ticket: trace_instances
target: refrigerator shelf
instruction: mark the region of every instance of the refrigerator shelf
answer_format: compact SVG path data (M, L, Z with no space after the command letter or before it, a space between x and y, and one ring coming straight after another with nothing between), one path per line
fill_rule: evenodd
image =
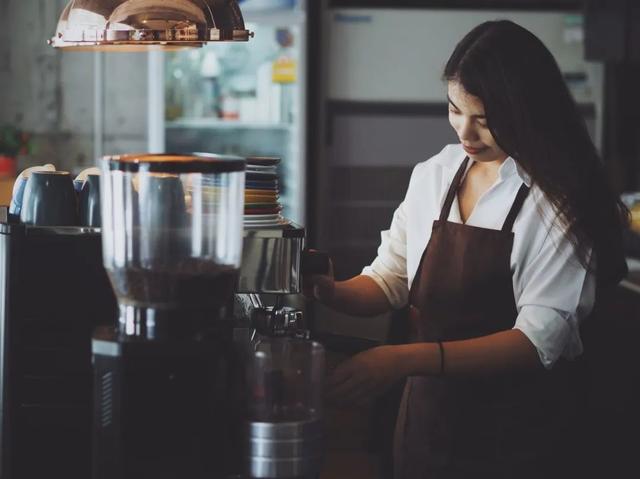
M221 129L225 130L234 129L242 129L281 130L288 131L292 129L293 125L285 123L257 122L249 122L237 120L222 120L215 118L208 118L183 118L176 120L166 122L166 128L189 128L212 129Z

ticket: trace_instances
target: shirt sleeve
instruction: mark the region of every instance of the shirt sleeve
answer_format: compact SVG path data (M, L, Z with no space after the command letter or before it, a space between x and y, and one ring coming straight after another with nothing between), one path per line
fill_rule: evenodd
M389 229L381 232L381 243L377 252L377 256L370 266L365 267L361 274L372 278L384 292L392 307L398 309L404 306L408 300L408 292L406 257L407 246L406 233L406 198L394 212L392 223Z
M524 267L522 272L521 293L517 301L518 314L514 328L523 332L537 349L542 364L549 370L561 355L571 360L581 354L583 350L579 332L579 324L592 311L595 295L595 275L580 263L574 246L564 235L561 228L556 225L550 227L539 251Z

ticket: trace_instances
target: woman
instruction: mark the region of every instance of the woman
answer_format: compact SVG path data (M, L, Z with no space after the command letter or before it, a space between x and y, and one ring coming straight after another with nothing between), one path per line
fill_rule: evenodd
M408 377L396 427L396 478L489 477L574 477L581 394L578 356L583 352L578 325L592 312L597 292L617 283L627 271L621 249L621 235L628 213L607 183L600 159L552 55L534 34L507 20L481 23L460 41L446 65L444 77L448 83L449 120L460 141L414 169L405 199L397 209L389 230L384 232L376 260L357 277L336 283L332 274L310 278L315 298L336 309L356 315L374 315L408 304L413 331L411 344L379 347L360 354L338 367L329 380L329 396L335 400L358 401L365 399Z

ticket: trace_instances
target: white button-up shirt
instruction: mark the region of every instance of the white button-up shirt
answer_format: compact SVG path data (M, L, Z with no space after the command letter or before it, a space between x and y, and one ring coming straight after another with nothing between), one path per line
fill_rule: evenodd
M553 208L540 189L533 185L514 224L514 240L510 263L512 272L514 295L518 313L514 327L524 333L537 349L542 363L549 369L560 356L572 359L583 352L578 325L592 310L595 296L595 275L580 264L574 247L566 237ZM438 218L454 176L466 155L461 145L448 145L438 154L414 168L405 198L395 212L389 230L383 231L377 257L370 266L365 267L362 274L369 276L380 286L395 309L408 304L408 294L424 250L430 239L433 221ZM500 230L523 182L531 187L530 179L510 156L500 167L497 181L479 199L466 223L471 226ZM452 206L448 221L462 224L457 196Z

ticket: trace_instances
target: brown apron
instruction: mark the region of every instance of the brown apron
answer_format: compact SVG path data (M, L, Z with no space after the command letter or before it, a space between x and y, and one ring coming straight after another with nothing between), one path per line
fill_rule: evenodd
M552 370L476 376L419 376L407 378L395 432L395 479L421 478L551 478L572 470L573 450L576 444L574 436L581 397L577 374L573 374L574 364L559 360ZM438 220L434 221L431 238L424 252L409 294L409 311L413 342L453 341L483 336L513 328L517 315L510 262L514 234L511 229L528 193L528 187L522 184L501 231L448 222L449 213L469 160L466 157L455 176Z

